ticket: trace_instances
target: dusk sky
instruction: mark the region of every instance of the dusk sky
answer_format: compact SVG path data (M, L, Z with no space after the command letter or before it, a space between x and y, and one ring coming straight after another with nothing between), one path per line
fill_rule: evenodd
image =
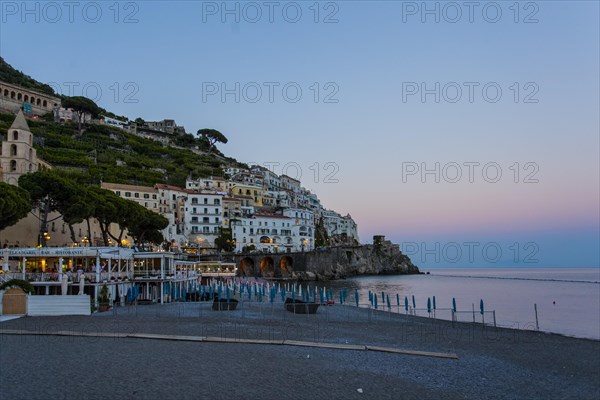
M115 114L154 120L173 118L189 132L211 127L224 133L230 141L219 149L242 162L272 165L274 172L300 178L304 186L317 193L324 206L355 218L362 243L379 233L400 244L417 265L427 267L596 267L600 266L599 3L595 1L475 2L471 9L462 2L343 1L333 2L203 2L197 1L77 2L71 11L63 2L1 2L0 7L0 54L10 65L68 95L86 95Z

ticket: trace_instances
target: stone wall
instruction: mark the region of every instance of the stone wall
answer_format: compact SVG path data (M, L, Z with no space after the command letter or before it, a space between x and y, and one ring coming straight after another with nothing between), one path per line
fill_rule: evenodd
M378 236L371 245L330 247L326 249L299 253L250 254L237 254L230 261L237 263L238 271L242 276L259 276L278 279L318 280L326 280L337 279L359 275L400 274L417 274L421 272L413 265L409 257L400 252L399 246L385 240L383 236Z

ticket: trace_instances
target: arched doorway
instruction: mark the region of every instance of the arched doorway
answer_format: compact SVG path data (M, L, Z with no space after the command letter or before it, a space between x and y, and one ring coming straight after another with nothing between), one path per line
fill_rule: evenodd
M273 278L275 274L274 266L274 262L272 258L270 257L265 257L261 259L260 264L261 275L265 278Z
M252 258L246 257L240 261L239 272L240 272L240 276L245 277L254 276L254 261Z
M280 261L280 273L282 278L290 278L293 271L293 260L291 257L287 256L283 256Z

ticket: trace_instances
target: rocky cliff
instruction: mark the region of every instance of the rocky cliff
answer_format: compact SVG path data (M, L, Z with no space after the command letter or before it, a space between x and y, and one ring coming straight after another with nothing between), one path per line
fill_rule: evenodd
M306 254L305 269L294 272L292 278L300 280L324 280L337 279L359 275L402 274L417 274L421 272L412 262L408 256L402 254L398 245L393 244L382 236L375 236L373 244L359 246L330 248Z

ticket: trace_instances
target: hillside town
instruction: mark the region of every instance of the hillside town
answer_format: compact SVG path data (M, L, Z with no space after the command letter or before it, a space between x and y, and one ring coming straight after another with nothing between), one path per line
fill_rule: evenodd
M357 225L349 214L344 216L323 206L316 194L306 189L299 180L287 175L279 175L264 166L252 165L246 168L231 164L221 164L223 176L188 177L184 188L160 183L150 186L141 186L107 182L102 182L101 187L113 192L122 198L134 201L146 208L167 218L170 224L162 232L165 242L162 249L205 254L218 251L215 240L225 236L231 250L237 252L263 252L270 253L311 251L317 247L341 244L358 244ZM17 115L4 138L0 158L0 181L16 186L21 175L39 170L56 168L38 157L34 147L35 139L29 127L26 117L36 119L52 113L56 123L71 123L80 119L79 112L62 107L60 99L37 91L0 81L0 110ZM107 117L93 118L89 115L83 115L84 123L110 125L141 137L157 141L166 146L172 145L169 138L175 135L185 134L185 129L169 119L157 122L127 122ZM43 233L45 243L50 246L90 246L103 244L98 226L87 227L84 222L74 227L79 242L73 242L66 223L56 214L47 220L52 221ZM33 214L0 233L1 247L33 247L39 244L39 218ZM131 238L125 235L121 242L112 245L133 246Z

